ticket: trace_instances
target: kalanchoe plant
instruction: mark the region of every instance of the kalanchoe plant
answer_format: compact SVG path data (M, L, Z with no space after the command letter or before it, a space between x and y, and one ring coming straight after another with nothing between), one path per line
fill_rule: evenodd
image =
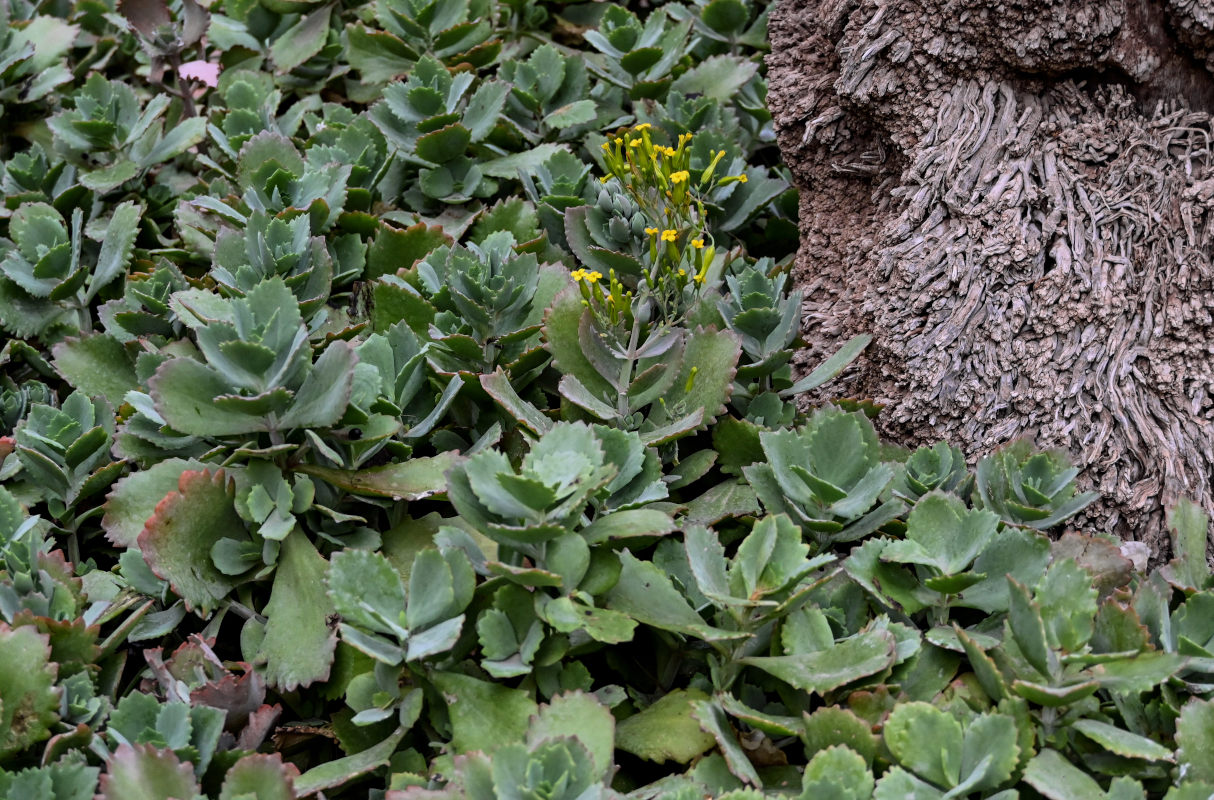
M245 297L223 299L213 293L190 289L173 295L172 301L180 319L193 331L201 359L180 355L161 364L150 382L156 413L178 433L215 438L267 432L273 444L281 444L287 430L334 425L341 419L349 399L356 356L348 343L339 340L328 345L315 361L295 298L280 277L257 284Z
M821 544L854 540L867 535L904 512L905 506L897 498L880 503L880 497L894 476L893 468L881 461L881 448L870 422L863 415L835 410L819 410L800 430L764 432L759 436L768 462L744 467L745 476L769 511L789 514L807 533Z
M488 0L389 0L375 4L375 21L382 31L359 24L347 26L349 45L348 56L351 66L360 71L365 82L379 84L410 72L422 56L431 56L450 66L466 63L478 67L486 66L496 58L502 47L501 41L492 39L494 4Z
M578 527L590 498L618 474L618 468L606 460L602 445L588 425L572 423L559 423L535 442L516 471L505 454L492 449L475 455L448 475L450 497L460 515L478 530L498 542L533 557L542 557L544 544Z
M298 216L289 220L279 217L271 217L262 211L254 211L247 219L243 230L222 229L216 239L214 260L210 275L228 296L244 296L264 280L277 276L282 278L299 302L301 313L309 320L324 307L329 294L334 266L323 237L312 235L308 216Z
M80 503L106 489L122 472L124 464L111 458L110 449L115 428L112 410L102 401L91 400L79 391L64 399L60 408L39 404L31 406L29 413L15 431L16 455L23 468L24 478L29 481L32 489L44 497L52 514L63 525L73 524Z
M108 80L95 73L72 97L74 108L62 111L47 121L54 135L56 150L80 168L80 180L83 185L99 193L108 192L141 175L150 168L174 158L200 142L206 136L206 120L200 117L179 119L167 127L165 118L172 101L166 94L158 94L144 104L132 87L122 82Z
M612 84L628 90L632 99L661 97L672 81L671 71L684 55L684 47L691 25L690 21L674 22L664 13L652 13L643 24L633 12L621 6L608 8L598 29L586 33L585 38L602 56L591 64L591 69L602 78Z
M102 242L99 248L86 240L81 209L73 211L70 226L53 206L43 203L24 203L12 216L8 228L16 247L9 250L0 265L0 323L10 332L24 336L44 336L56 329L70 333L91 329L92 321L88 306L104 287L123 276L130 259L137 234L141 210L134 202L128 201L116 207L101 233Z
M1058 450L1036 451L1030 441L1019 440L980 460L977 469L977 490L982 506L996 512L1005 523L1045 530L1069 518L1097 499L1099 495L1095 492L1076 493L1075 479L1079 473L1066 454Z
M596 120L598 111L595 100L590 97L590 82L584 62L580 57L561 54L552 44L544 44L532 52L526 60L508 61L501 66L500 77L512 85L506 113L520 135L532 143L547 140L566 140L577 136Z
M469 157L469 148L483 141L495 127L510 88L505 82L489 81L470 92L474 79L471 73L463 72L453 75L440 62L425 56L416 65L407 81L390 84L383 92L383 100L371 109L370 115L406 164L420 166L415 187L410 180L403 188L403 198L412 208L422 210L439 202L453 204L492 194L495 185L475 159Z
M52 16L39 16L24 21L14 20L11 7L6 4L0 11L0 108L0 112L19 103L32 103L43 99L58 87L72 79L72 71L63 63L63 58L70 50L79 31L79 27Z
M388 560L381 555L355 550L346 550L334 556L327 578L329 592L342 619L339 628L345 641L378 661L391 666L434 658L450 650L459 638L464 621L464 611L472 599L476 577L465 553L458 549L424 549L414 557L407 586Z
M959 449L944 442L939 442L930 447L921 447L912 452L895 476L892 487L894 493L908 502L913 502L929 492L936 490L951 492L966 499L972 489L974 480L967 468L964 456Z

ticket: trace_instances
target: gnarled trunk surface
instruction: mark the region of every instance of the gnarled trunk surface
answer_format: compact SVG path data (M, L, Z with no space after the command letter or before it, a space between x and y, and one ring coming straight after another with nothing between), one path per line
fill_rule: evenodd
M1214 0L782 0L770 23L769 95L782 151L801 189L801 244L796 274L808 297L805 314L808 362L858 331L876 336L858 371L833 389L887 403L877 423L885 434L909 446L948 439L973 459L1019 436L1067 449L1105 499L1087 510L1083 524L1150 544L1159 559L1169 548L1163 508L1183 493L1214 511L1214 274L1211 263L1214 216Z

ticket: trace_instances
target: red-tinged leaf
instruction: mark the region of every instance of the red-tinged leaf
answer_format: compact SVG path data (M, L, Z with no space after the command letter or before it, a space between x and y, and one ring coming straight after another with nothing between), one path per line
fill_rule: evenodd
M227 480L223 470L187 471L181 473L177 491L169 494L159 503L137 538L138 545L149 566L157 576L169 582L174 592L184 600L187 608L205 619L242 579L222 574L211 560L211 548L222 538L248 538L247 531L234 506L235 483Z
M172 20L168 6L165 0L119 0L118 7L119 12L128 20L135 29L145 36L151 37L159 26L172 24Z
M262 800L293 800L296 796L294 789L294 781L300 774L298 768L293 764L283 762L280 754L254 754L243 757L228 771L220 795L220 800L234 800L234 798L252 796Z
M190 764L181 762L171 749L159 749L150 744L137 745L121 744L108 761L106 773L101 776L100 791L96 800L165 800L171 798L182 800L193 800L201 791Z
M7 624L0 622L0 758L19 752L30 745L50 737L50 726L58 720L59 691L55 686L58 668L51 660L49 637L36 631L33 627L10 628Z
M237 738L236 749L251 750L256 750L269 734L282 712L282 707L278 704L264 705L249 715L247 723Z

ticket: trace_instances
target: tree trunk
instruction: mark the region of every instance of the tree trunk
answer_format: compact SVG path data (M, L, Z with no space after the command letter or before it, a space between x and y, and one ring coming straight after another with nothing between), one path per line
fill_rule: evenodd
M1170 550L1164 508L1183 494L1214 511L1214 270L1210 264L1214 209L1214 0L782 0L770 22L769 97L782 151L801 189L801 244L795 277L806 290L807 362L857 332L876 336L858 371L832 390L887 404L877 423L887 436L911 446L947 439L974 459L1019 436L1070 451L1089 486L1105 495L1076 524L1150 544L1157 560Z

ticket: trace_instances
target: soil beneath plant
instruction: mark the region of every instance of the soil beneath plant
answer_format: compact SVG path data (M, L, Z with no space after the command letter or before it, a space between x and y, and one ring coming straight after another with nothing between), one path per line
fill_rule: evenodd
M1214 219L1214 0L781 0L770 21L769 98L781 149L801 191L801 244L794 275L805 291L803 368L811 367L849 336L868 331L876 338L858 366L811 401L837 396L869 397L886 406L876 422L884 435L910 447L945 439L961 447L971 462L1012 439L1031 436L1039 446L1064 448L1082 469L1081 487L1099 490L1104 498L1070 524L1148 543L1156 563L1170 554L1165 508L1184 494L1214 512L1214 273L1211 262Z

